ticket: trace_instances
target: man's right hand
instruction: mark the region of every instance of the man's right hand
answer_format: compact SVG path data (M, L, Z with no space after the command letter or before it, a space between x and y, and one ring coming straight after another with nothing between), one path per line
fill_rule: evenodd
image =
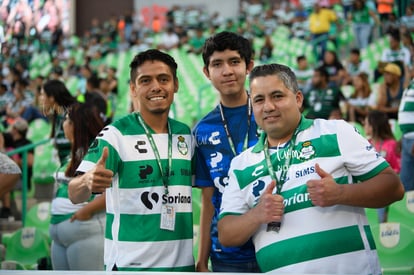
M108 149L109 148L105 147L101 157L96 164L95 168L85 173L84 178L88 187L91 192L96 193L104 193L105 189L110 187L112 183L113 172L106 168L106 161L108 157L109 153Z
M275 187L276 183L273 179L272 181L266 188L263 194L260 199L259 204L253 209L257 209L257 214L259 215L261 223L266 224L272 222L278 222L282 220L284 209L283 197L281 195L273 194L273 191Z

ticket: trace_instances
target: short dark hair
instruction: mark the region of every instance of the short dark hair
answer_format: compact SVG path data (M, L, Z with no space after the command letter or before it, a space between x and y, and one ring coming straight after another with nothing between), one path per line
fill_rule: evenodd
M91 86L92 89L99 89L99 78L97 74L95 73L94 73L87 79L87 83Z
M318 72L321 76L325 78L328 83L329 79L329 75L328 71L323 67L321 66L316 68L315 67L314 72Z
M256 77L263 77L273 75L277 76L284 84L286 88L295 93L300 90L299 89L296 77L293 71L287 66L281 64L273 63L271 64L266 64L254 67L252 71L251 71L249 75L249 80L251 84Z
M166 53L160 51L156 49L149 49L136 55L130 64L130 81L134 82L137 76L137 68L147 61L159 61L164 63L168 65L175 80L177 80L177 68L178 66L173 57Z
M393 29L391 28L388 32L388 33L392 39L393 38L396 41L400 42L401 40L400 32L399 29Z
M238 52L243 59L245 60L246 64L249 64L251 60L253 55L253 51L252 46L250 41L242 36L232 32L224 31L207 38L203 46L202 53L203 62L205 67L207 68L209 64L211 55L216 51L234 50Z
M306 56L304 55L299 55L299 57L298 55L296 59L297 63L298 63L303 60L306 60Z
M360 54L360 50L357 48L352 48L350 52L351 54L355 54L359 56Z

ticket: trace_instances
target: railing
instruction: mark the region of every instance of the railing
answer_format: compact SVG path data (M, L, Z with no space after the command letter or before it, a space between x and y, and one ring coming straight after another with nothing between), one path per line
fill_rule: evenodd
M7 156L12 156L19 153L22 153L22 207L22 223L23 227L25 225L25 221L27 209L27 200L28 178L28 160L27 162L28 151L39 146L44 144L50 141L50 139L46 139L38 142L26 145L10 151L6 152Z

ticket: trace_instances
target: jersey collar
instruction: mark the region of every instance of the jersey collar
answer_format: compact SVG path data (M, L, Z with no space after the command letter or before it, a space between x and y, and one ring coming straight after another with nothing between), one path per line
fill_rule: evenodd
M252 151L254 153L258 153L264 150L264 143L267 136L268 135L264 132L262 132L257 143L256 144L253 148ZM313 122L313 119L310 119L306 118L302 115L301 114L301 119L298 128L298 133L312 126Z

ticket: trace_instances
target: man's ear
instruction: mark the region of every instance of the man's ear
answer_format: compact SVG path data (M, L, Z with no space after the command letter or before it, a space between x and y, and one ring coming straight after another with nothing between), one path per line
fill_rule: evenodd
M174 80L174 93L178 92L179 86L179 82L177 78L175 79Z
M253 68L254 66L254 61L252 60L248 63L250 64L246 64L246 74L249 74Z
M208 79L210 79L209 72L207 67L203 67L203 72Z
M134 83L132 82L129 83L130 90L130 94L132 98L136 97L137 95L136 91L136 87Z
M297 91L296 94L296 99L297 105L299 108L300 110L303 106L303 104L304 98L303 93L301 91Z

